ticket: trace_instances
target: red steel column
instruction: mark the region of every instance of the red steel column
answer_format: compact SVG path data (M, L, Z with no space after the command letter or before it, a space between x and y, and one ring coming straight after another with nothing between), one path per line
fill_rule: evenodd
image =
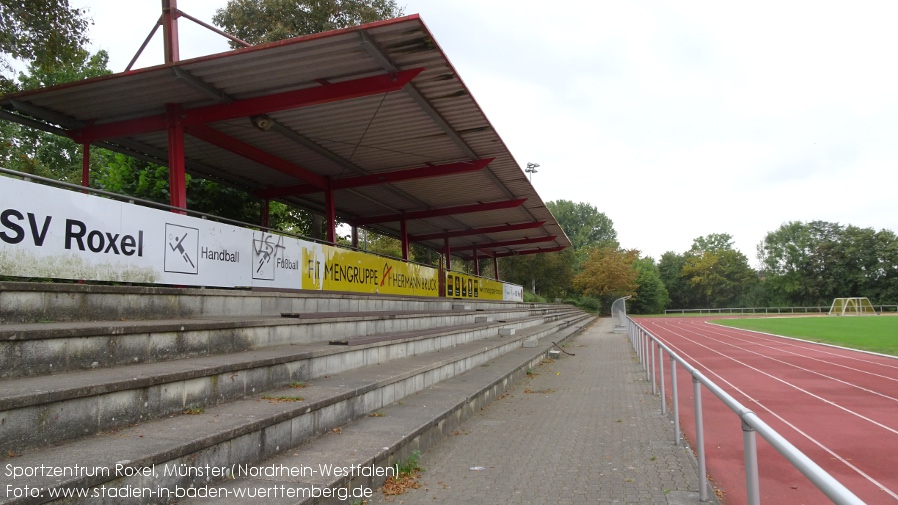
M444 239L444 253L446 260L446 268L447 272L451 270L451 250L448 235Z
M354 249L358 249L358 227L353 225L351 228L351 244Z
M493 257L494 275L495 280L500 281L499 272L498 259L496 255L494 253Z
M269 228L270 226L270 211L269 200L263 199L260 203L260 224L262 227Z
M325 191L325 197L324 201L325 205L326 235L326 241L332 244L336 244L336 221L335 208L334 193L330 178L329 177L325 179L326 184Z
M407 229L407 222L403 213L401 217L400 222L401 243L402 255L403 260L408 261L409 259L409 245Z
M474 275L476 276L480 276L480 273L479 260L477 247L476 246L473 248L474 268Z
M186 194L186 176L184 154L184 129L182 121L180 104L167 104L168 140L168 157L170 192L170 206L186 209L187 205Z
M165 63L170 63L179 61L179 40L177 19L178 17L177 0L162 0L162 20L164 44L164 51Z
M90 143L83 143L82 170L82 186L89 187L90 159Z

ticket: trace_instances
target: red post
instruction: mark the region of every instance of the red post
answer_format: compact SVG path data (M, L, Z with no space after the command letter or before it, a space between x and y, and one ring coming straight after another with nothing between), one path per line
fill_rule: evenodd
M170 206L187 209L186 190L186 175L184 153L184 129L182 121L180 104L167 104L168 140L168 155L170 194Z
M269 228L270 226L270 213L269 200L263 199L260 204L260 224L262 227Z
M448 236L444 236L444 253L446 260L446 268L447 272L451 270L451 250Z
M164 51L165 63L170 63L179 61L179 42L177 18L179 17L177 6L177 0L162 0L162 9L163 11L162 20L164 43Z
M83 143L82 168L82 187L89 187L90 185L89 181L90 169L90 143Z
M477 247L476 246L473 248L474 270L474 275L476 276L480 276L479 259Z
M402 256L403 260L408 261L409 259L409 243L407 229L407 222L405 217L403 213L400 220L400 225Z
M332 244L336 244L336 221L335 206L334 193L330 178L326 178L325 196L324 201L325 205L326 233L326 241Z
M494 275L495 280L499 281L500 279L499 272L498 259L496 255L494 253L493 257Z

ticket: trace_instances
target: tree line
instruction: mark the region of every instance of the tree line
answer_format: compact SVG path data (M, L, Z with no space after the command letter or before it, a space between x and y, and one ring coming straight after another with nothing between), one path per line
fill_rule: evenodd
M641 256L639 251L620 249L610 220L588 204L561 201L548 203L568 236L584 236L583 227L590 227L587 221L574 219L570 213L554 211L560 207L578 206L582 212L598 214L592 221L604 223L601 239L584 242L572 240L574 247L569 251L536 256L520 261L521 267L506 269L506 279L534 287L528 295L536 299L565 299L590 306L599 305L606 312L615 298L629 295L628 311L634 313L660 313L668 309L760 307L828 307L836 297L867 297L876 305L898 304L898 238L894 232L821 221L789 221L767 234L756 250L759 267L753 268L744 254L734 248L732 235L720 233L695 238L690 249L682 252L665 252L657 263L653 258Z

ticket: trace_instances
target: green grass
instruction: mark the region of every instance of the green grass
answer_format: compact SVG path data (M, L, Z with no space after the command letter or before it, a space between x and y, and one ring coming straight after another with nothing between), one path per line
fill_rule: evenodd
M898 317L890 316L824 316L820 317L773 317L717 320L715 323L727 326L758 331L847 347L898 356Z

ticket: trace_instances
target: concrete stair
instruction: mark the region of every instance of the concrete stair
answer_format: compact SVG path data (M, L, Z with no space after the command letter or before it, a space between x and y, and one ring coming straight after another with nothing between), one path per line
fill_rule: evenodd
M199 310L177 320L163 317L172 306L221 307L200 299L205 295L222 300L235 296L232 291L49 285L48 293L0 282L0 313L7 324L0 326L0 352L5 378L0 379L0 444L10 468L33 469L46 465L69 470L69 476L35 475L0 479L15 492L0 494L0 503L50 503L51 492L78 491L93 495L109 489L153 489L153 494L122 499L68 498L65 503L189 503L173 490L200 489L219 482L249 490L261 484L256 478L243 479L207 469L258 465L257 475L272 466L271 458L293 458L292 468L303 468L293 455L297 451L330 466L389 465L440 436L544 358L549 350L590 322L593 317L569 306L469 301L453 310L454 300L386 299L353 295L235 292L257 300L242 302L252 313L209 314ZM370 476L326 476L307 473L289 486L374 487L384 479ZM158 313L131 302L117 314L146 315L141 321L89 320L110 313L110 299L125 300L145 293ZM64 305L60 313L81 316L77 321L35 322L28 317L53 318L55 300ZM350 310L311 313L297 306L346 307ZM165 469L181 469L192 475L166 474ZM26 488L40 490L40 497L21 492ZM345 444L353 441L364 444L347 451ZM142 343L125 345L126 339L139 337ZM515 330L513 335L499 336L508 327ZM524 347L523 341L536 341L536 347ZM86 308L79 312L69 309L76 304Z

